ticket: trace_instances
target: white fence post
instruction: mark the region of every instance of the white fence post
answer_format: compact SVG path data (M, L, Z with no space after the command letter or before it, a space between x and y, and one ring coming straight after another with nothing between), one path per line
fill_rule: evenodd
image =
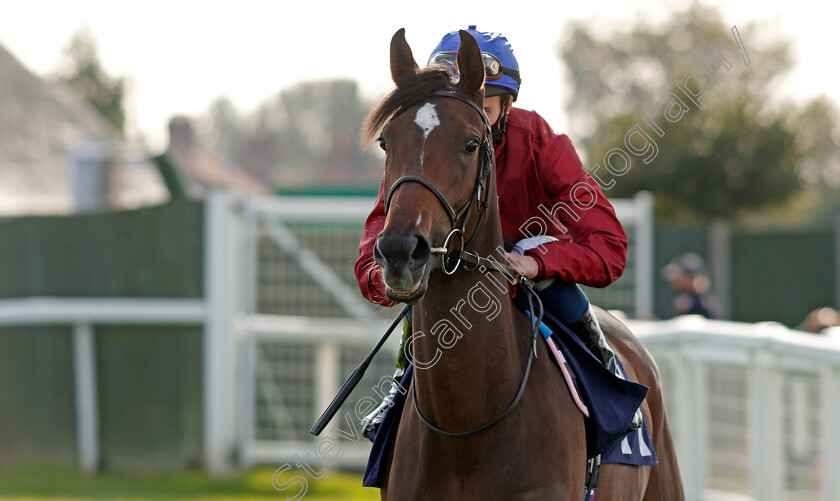
M707 478L708 462L708 431L702 414L707 410L705 366L691 354L688 347L684 345L674 371L677 376L677 405L678 439L680 448L677 452L686 498L691 501L699 501Z
M77 443L79 458L82 468L85 472L94 473L98 469L100 456L99 444L98 399L96 376L96 358L93 327L85 322L73 326L74 381L75 393Z
M823 492L823 499L830 500L840 500L840 370L827 365L819 373L820 383L820 398L822 413L820 421L820 427L822 435L820 451L823 459L821 477Z
M651 318L653 314L653 297L654 267L653 255L654 251L653 202L653 197L650 192L639 192L634 199L637 211L636 247L635 252L635 314L636 318Z
M250 444L255 437L255 416L256 389L255 372L257 360L256 352L257 348L257 340L252 336L248 336L241 342L244 348L241 353L242 367L242 391L239 401L241 412L239 448L239 457L241 465L247 468L253 466L254 462Z
M314 366L315 374L315 405L313 419L313 423L318 419L323 411L327 408L338 391L339 377L338 372L340 368L340 352L339 345L333 341L325 341L318 344L315 353L315 362Z
M240 226L234 213L236 199L230 195L215 193L206 198L204 229L204 293L207 309L203 340L205 365L203 377L204 399L204 433L205 463L210 473L219 474L228 472L233 464L233 455L237 444L236 429L236 394L239 383L235 366L237 353L241 348L237 342L236 330L234 322L236 310L240 304L236 270L239 263L238 250L242 248Z
M771 352L755 352L753 365L748 372L748 446L751 459L750 472L752 491L755 498L764 501L776 501L781 499L784 482L784 454L782 393L783 389L782 380L776 358Z

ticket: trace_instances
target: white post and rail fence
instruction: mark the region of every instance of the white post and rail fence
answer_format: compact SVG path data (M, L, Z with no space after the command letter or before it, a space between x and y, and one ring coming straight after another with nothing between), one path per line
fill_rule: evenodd
M278 465L317 451L318 441L307 432L349 373L383 332L390 312L377 310L361 299L352 280L353 255L372 198L309 198L247 199L221 194L208 197L204 210L203 297L192 299L138 298L25 298L0 300L0 326L72 325L77 454L79 463L89 472L98 469L100 453L96 358L97 325L191 325L202 327L203 454L205 467L216 474L255 464ZM684 317L664 322L628 321L632 329L641 337L660 365L669 415L688 499L724 499L722 493L765 501L789 499L840 500L840 340L832 336L812 336L772 324L743 324ZM650 197L644 196L614 203L635 248L629 271L613 300L608 296L594 302L644 318L652 312L653 235ZM354 438L348 426L355 413L341 412L326 433L340 429L341 465L362 468L369 445ZM358 390L369 395L379 378L389 373L397 347L393 343L372 367Z

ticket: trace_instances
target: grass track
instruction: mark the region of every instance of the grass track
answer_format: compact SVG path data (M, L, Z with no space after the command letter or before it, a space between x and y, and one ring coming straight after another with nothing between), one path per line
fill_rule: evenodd
M265 500L280 501L295 499L300 490L299 483L283 491L275 489L272 484L273 469L261 468L239 473L227 478L213 478L201 472L158 473L147 474L104 473L94 476L88 476L72 468L31 467L20 469L0 469L0 499L5 500L133 500L181 499L218 501L225 500ZM342 473L330 473L317 481L303 471L287 471L279 476L277 484L281 485L297 475L307 480L308 488L301 501L325 501L329 500L370 501L379 500L379 490L361 487L361 476Z

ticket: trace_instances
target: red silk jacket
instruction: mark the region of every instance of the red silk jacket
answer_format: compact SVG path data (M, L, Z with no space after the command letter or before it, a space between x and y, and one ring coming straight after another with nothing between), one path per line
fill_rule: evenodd
M514 242L530 236L547 234L561 239L525 252L537 260L539 267L537 279L552 278L595 287L605 287L621 276L626 264L627 238L614 210L597 184L584 169L571 141L565 134L556 135L545 120L535 112L511 107L504 140L495 150L497 190L503 235ZM369 301L386 306L394 304L387 298L381 269L373 258L374 245L385 224L384 189L381 185L375 205L366 222L359 249L360 255L355 265L355 272L362 293Z

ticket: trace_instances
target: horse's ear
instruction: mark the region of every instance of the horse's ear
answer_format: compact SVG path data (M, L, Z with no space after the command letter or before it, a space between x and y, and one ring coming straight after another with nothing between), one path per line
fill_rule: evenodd
M483 89L485 77L485 72L480 50L478 44L472 35L468 32L464 30L460 30L460 44L457 58L458 64L458 70L460 78L459 84L468 92L475 95L483 95Z
M390 59L391 73L393 81L398 85L403 76L414 74L418 68L418 66L413 57L412 52L405 38L405 29L401 28L393 35L390 46Z

